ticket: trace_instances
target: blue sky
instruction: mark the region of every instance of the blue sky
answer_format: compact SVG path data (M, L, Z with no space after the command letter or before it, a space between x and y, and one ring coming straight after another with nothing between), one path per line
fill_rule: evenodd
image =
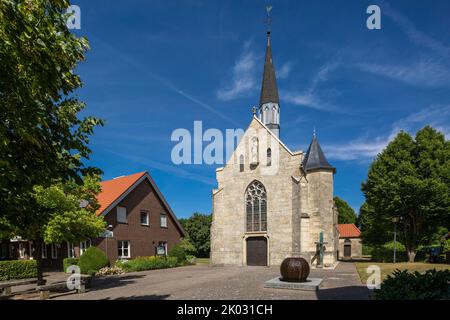
M83 114L96 115L106 120L105 127L97 129L91 140L93 153L89 163L102 168L105 179L148 170L179 217L187 217L196 211L211 213L211 189L215 187L215 169L222 165L176 165L171 162L171 151L176 143L170 140L172 131L178 128L193 130L194 120L202 120L204 129L246 128L252 118L251 107L258 104L266 39L264 22L266 1L186 0L182 1L106 0L80 0L71 2L81 7L81 29L75 33L88 37L91 47L86 60L78 66L84 85L78 92L79 98L88 104ZM338 169L335 178L335 194L346 200L357 210L364 200L360 187L365 178L372 159L400 129L413 133L428 123L450 135L450 1L374 1L351 0L289 1L273 0L272 49L281 99L281 139L293 150L307 150L314 126L328 160ZM371 3L381 6L382 30L367 30L366 25L366 9Z

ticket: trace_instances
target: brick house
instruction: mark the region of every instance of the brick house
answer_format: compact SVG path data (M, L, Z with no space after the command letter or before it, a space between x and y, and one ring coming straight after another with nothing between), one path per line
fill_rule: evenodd
M339 234L339 259L349 259L353 258L362 257L362 249L361 232L358 227L354 224L338 224L337 227Z
M146 171L101 182L102 191L98 196L100 207L97 212L97 216L103 216L108 226L108 231L100 237L86 240L79 243L70 243L42 245L42 255L44 267L55 269L62 269L62 262L65 257L79 257L89 246L96 246L105 252L112 263L119 259L130 259L141 256L163 255L186 234L169 205L151 177ZM34 243L17 238L0 245L0 259L32 259L34 252Z

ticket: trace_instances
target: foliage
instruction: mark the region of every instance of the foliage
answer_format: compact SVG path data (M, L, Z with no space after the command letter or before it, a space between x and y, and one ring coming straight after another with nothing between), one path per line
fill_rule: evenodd
M48 222L53 218L53 213L48 213L37 202L36 193L51 187L56 183L65 182L81 184L82 178L92 173L100 174L100 169L84 166L84 160L88 159L91 152L88 144L95 127L104 124L102 120L89 116L80 119L79 114L86 105L76 97L75 92L82 84L81 79L75 72L78 63L85 60L85 53L89 48L87 39L78 37L67 28L68 15L64 13L70 4L68 0L17 0L15 1L0 1L0 205L0 234L11 234L40 243L44 236ZM40 248L36 252L38 263L38 277L42 279L40 264ZM48 238L57 238L57 231L46 234ZM71 211L72 215L66 216L64 220L75 217ZM70 232L75 231L71 226Z
M197 251L195 247L190 241L188 238L183 238L179 243L180 247L185 251L186 255L195 255Z
M192 253L199 257L208 257L210 250L210 230L212 219L211 215L205 215L198 213L194 213L192 216L186 219L180 219L180 223L182 224L183 228L187 234L187 239L193 244L196 249L196 253Z
M370 166L367 181L361 186L370 209L368 220L377 222L369 225L372 229L363 231L363 240L370 244L382 244L388 239L392 239L393 218L399 218L397 235L400 241L405 244L410 261L414 261L414 257L419 246L429 244L430 236L437 232L439 227L449 228L450 220L450 143L443 134L430 127L426 126L416 134L415 140L406 132L401 131L378 156Z
M380 289L375 290L375 298L379 300L423 300L446 299L450 299L450 270L445 270L437 271L434 269L428 270L423 274L416 271L412 273L405 270L401 271L397 270L385 280L382 283Z
M443 252L445 253L450 252L450 239L445 239L447 240L444 240L442 244Z
M187 254L182 244L181 243L177 243L179 244L176 244L169 250L168 255L170 257L174 257L177 259L178 263L181 263L187 260L186 259Z
M37 275L37 265L35 260L13 260L9 261L0 261L0 281L7 281L17 279L22 279L35 278Z
M362 254L363 256L367 256L372 255L373 248L372 247L372 246L367 245L363 243L362 246Z
M157 269L172 268L180 265L176 257L151 256L149 257L140 257L130 260L117 261L114 267L118 267L128 272L134 272L150 270Z
M338 223L341 224L347 224L356 223L357 218L355 212L351 206L344 200L340 198L337 196L334 197L334 202L337 208L338 214Z
M63 269L67 274L67 268L70 266L74 265L78 266L79 262L79 258L67 258L63 259Z
M117 266L112 266L114 267L105 267L100 269L96 274L96 276L100 276L117 275L121 275L125 273L125 271L121 268Z
M80 268L82 274L92 274L98 272L102 268L109 266L109 261L105 253L101 250L95 247L90 247L83 253L79 259L78 265Z
M394 246L392 242L384 244L383 246L376 246L372 249L371 256L372 261L377 262L393 262ZM408 261L406 250L404 245L398 242L396 244L396 262L403 262Z
M195 256L191 255L187 255L186 258L186 263L190 265L194 265L196 264L196 260L197 260Z

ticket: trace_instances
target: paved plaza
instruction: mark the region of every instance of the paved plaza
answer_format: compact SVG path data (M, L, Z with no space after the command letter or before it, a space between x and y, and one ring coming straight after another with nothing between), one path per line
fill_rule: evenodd
M108 277L95 279L92 289L84 294L68 294L52 295L52 299L66 299L75 300L79 299L96 300L106 299L110 300L119 299L222 299L245 300L272 299L296 299L305 300L328 299L368 299L368 289L361 284L354 264L349 262L340 262L335 270L312 269L309 277L323 278L321 289L317 292L280 289L272 289L264 288L264 282L279 275L279 267L224 267L192 266L168 269L131 273L121 276Z

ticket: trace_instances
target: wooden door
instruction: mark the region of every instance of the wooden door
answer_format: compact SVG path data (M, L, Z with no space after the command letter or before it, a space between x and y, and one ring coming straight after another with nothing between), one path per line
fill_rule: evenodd
M267 266L267 239L264 237L251 237L247 239L247 266Z
M346 257L350 258L351 256L351 245L344 245L344 257Z

